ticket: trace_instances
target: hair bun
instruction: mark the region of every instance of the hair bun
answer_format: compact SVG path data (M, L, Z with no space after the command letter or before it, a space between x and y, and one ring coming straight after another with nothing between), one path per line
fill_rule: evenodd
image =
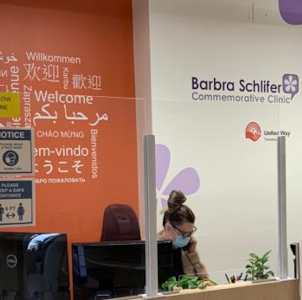
M177 190L173 190L170 194L168 200L168 212L171 213L175 212L175 211L179 210L179 209L187 199L183 193L181 191Z

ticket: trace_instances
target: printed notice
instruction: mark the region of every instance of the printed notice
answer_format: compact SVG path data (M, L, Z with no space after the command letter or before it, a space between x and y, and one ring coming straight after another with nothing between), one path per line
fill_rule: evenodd
M14 129L0 128L0 174L10 175L8 174L21 175L25 174L28 175L34 175L33 152L33 129L15 128Z
M34 192L34 180L0 180L0 227L14 225L35 225L35 209L34 205L35 201Z
M15 118L20 117L20 94L18 93L0 92L0 117L6 117Z

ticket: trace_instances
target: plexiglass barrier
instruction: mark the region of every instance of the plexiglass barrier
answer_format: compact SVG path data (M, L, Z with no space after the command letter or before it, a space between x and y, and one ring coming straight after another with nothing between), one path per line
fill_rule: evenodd
M297 30L284 24L277 5L274 1L263 2L247 1L239 5L233 1L211 1L195 2L167 1L163 2L154 0L150 5L153 113L153 127L157 145L157 173L158 229L162 228L160 210L167 205L167 198L172 189L181 189L188 198L186 203L196 214L196 227L197 249L212 279L219 283L228 283L225 275L245 278L251 252L261 256L271 250L267 264L274 274L268 278L279 277L279 259L277 137L282 135L288 137L291 132L280 123L280 111L291 108L298 115L295 102L299 98L290 87L298 83L294 70L294 59L290 68L282 59L292 43L281 46L272 36L286 36L286 42L290 41ZM296 177L294 187L298 186Z
M28 93L20 93L21 114L13 118L0 118L1 145L2 157L8 150L17 155L17 162L9 167L10 161L2 159L1 176L1 208L0 231L10 232L11 240L17 240L8 246L19 261L24 261L24 265L18 267L15 285L7 285L3 275L0 280L0 290L8 296L15 291L19 297L51 295L55 300L61 293L55 288L60 285L61 275L60 264L49 263L50 253L44 243L37 242L33 253L21 252L33 234L20 236L15 232L48 233L57 232L67 234L68 242L68 252L63 259L69 262L70 293L75 300L110 298L145 294L145 258L144 227L140 225L139 205L142 195L143 166L139 160L142 155L146 111L144 99L111 97L100 96L93 93L89 95L70 94L39 90ZM33 179L31 190L19 198L7 186L19 183L24 179ZM34 175L22 174L15 178L8 170L22 168L32 153ZM11 270L5 262L8 256L5 236L0 246L0 275ZM32 135L25 141L11 137L14 131L33 129ZM42 257L44 269L34 264L30 265L29 257L34 255ZM36 282L28 287L29 273L37 278ZM19 212L19 203L23 204L23 214L21 219ZM19 152L22 147L31 153ZM12 94L0 94L8 99ZM53 283L49 284L45 281L50 277Z
M287 196L287 222L288 244L301 242L302 237L301 214L301 199L302 193L300 181L302 173L301 154L301 119L299 112L302 98L299 89L299 85L300 73L290 75L288 79L292 84L292 88L296 89L292 95L291 102L287 105L283 105L280 109L280 127L282 131L287 133L286 136L286 174ZM293 254L290 248L288 248L288 256L289 274L292 278L294 276L293 263ZM289 40L290 44L294 43ZM298 30L297 33L301 31Z
M186 99L175 101L168 100L153 101L153 117L154 131L156 138L156 147L158 226L158 230L162 230L162 216L159 212L167 206L167 200L170 192L175 189L183 191L187 198L186 204L192 209L196 216L195 225L198 229L194 235L197 240L197 248L201 260L205 265L209 273L210 278L219 283L226 283L226 274L230 278L234 275L244 279L250 253L255 253L260 256L271 250L269 257L269 265L278 277L278 200L277 177L277 145L276 138L272 139L266 136L269 129L279 131L278 116L279 105L261 104L261 113L258 105L245 111L245 104L229 103L201 103ZM261 116L266 109L265 120Z

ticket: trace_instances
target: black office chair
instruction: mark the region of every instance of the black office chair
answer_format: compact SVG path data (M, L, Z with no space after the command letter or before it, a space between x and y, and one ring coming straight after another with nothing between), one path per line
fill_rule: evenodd
M141 240L140 230L139 225L138 219L133 209L129 205L123 204L114 204L109 206L105 210L103 220L103 224L101 237L101 241L113 241L136 240Z
M51 236L40 243L37 249L28 253L27 287L30 295L33 299L39 299L39 297L44 300L51 299L59 299L66 300L70 299L69 290L69 280L68 271L67 250L66 237L63 233L56 236Z

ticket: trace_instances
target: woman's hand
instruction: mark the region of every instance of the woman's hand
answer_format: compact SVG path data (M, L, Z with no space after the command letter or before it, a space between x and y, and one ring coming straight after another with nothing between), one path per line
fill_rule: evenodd
M214 286L215 284L211 281L209 281L205 280L205 282L204 280L202 284L205 286Z
M200 284L199 287L199 288L204 289L208 287L209 286L213 286L217 285L217 283L210 279L206 277L202 279Z
M188 253L191 253L196 252L197 241L195 237L193 236L192 235L189 246Z
M199 286L200 289L204 289L208 287L209 286L214 286L215 284L211 281L206 280L208 279L204 279Z

